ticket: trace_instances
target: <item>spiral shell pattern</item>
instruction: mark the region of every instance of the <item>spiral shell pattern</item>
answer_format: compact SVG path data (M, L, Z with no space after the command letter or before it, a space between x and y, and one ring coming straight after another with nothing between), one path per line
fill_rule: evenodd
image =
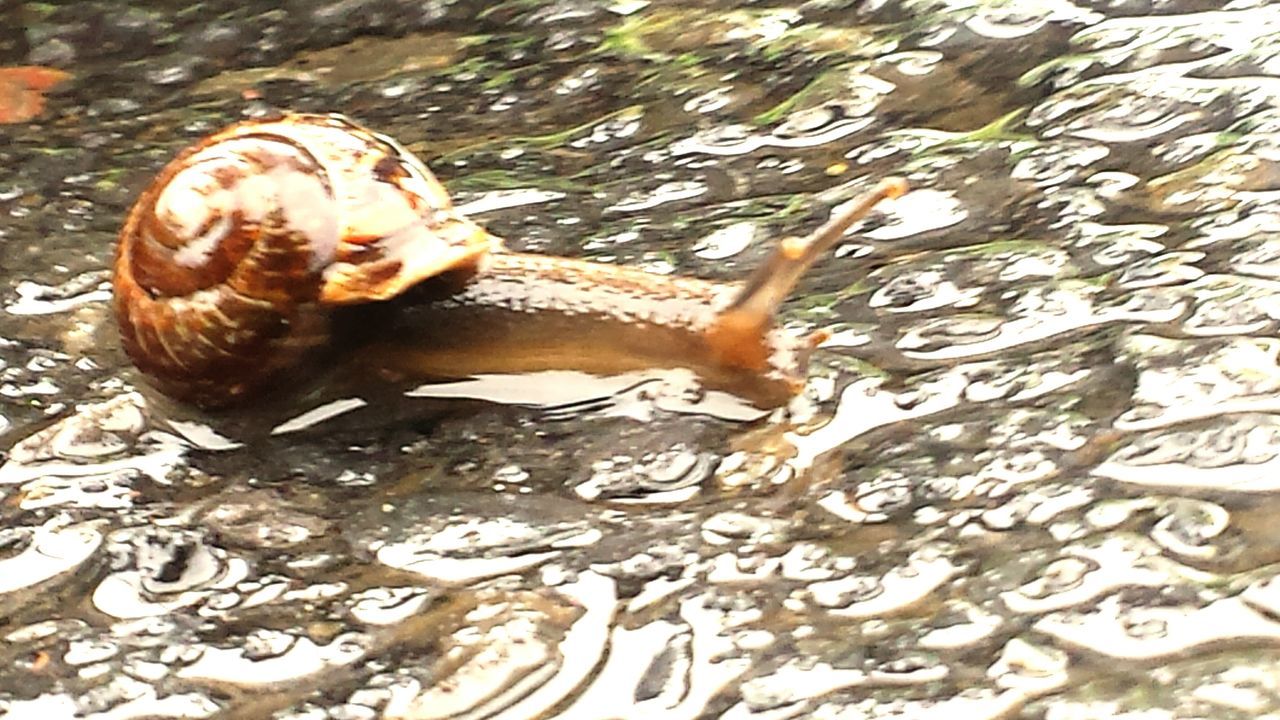
M492 238L453 210L447 194L420 162L389 139L377 135L340 116L292 115L279 120L239 123L200 142L169 163L135 203L121 231L114 268L114 307L124 349L136 366L166 394L207 406L233 402L293 365L327 338L329 306L386 299L428 276L473 260L488 250Z

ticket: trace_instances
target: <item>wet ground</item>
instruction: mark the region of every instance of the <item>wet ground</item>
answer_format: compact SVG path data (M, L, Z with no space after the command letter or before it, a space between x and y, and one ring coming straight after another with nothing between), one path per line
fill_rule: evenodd
M0 642L0 716L16 718L890 718L1257 718L1280 712L1280 466L1280 7L1250 0L913 1L742 3L340 0L255 9L235 2L0 4L0 65L43 64L72 72L36 122L0 127ZM275 109L345 112L397 138L428 161L467 210L515 247L719 279L742 278L777 237L814 228L837 205L889 173L907 176L915 190L864 224L788 305L787 324L835 331L814 360L804 397L768 414L674 374L617 379L493 378L203 415L152 396L122 358L106 308L113 236L138 189L178 148L230 121Z

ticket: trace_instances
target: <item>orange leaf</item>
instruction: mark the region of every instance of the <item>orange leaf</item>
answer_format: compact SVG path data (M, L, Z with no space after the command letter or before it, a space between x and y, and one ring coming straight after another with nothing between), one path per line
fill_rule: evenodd
M70 78L71 74L57 69L37 66L18 66L16 67L0 67L0 123L12 124L26 121L38 116L43 110L44 104L43 92Z

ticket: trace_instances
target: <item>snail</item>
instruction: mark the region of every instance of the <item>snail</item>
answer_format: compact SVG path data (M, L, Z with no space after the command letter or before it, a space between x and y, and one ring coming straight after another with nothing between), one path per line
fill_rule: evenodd
M240 122L197 142L165 166L129 211L119 237L113 272L114 310L124 350L139 370L164 394L205 407L226 406L291 381L307 357L329 342L334 316L344 308L362 306L400 314L390 338L399 343L396 364L436 377L464 377L475 373L567 369L604 373L663 366L691 367L710 385L733 390L765 407L781 404L799 390L815 337L796 337L774 326L775 311L806 269L877 201L906 191L902 180L889 180L808 238L784 240L743 284L661 276L626 267L506 251L502 242L456 210L446 192L426 167L399 144L340 115L290 114L276 119Z

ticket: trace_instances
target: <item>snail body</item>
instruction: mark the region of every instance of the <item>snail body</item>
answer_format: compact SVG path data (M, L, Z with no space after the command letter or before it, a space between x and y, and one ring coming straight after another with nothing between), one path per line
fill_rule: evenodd
M601 376L657 368L681 367L694 370L705 387L729 391L765 408L785 403L803 383L805 359L811 350L809 340L772 327L756 340L767 356L762 363L740 363L718 356L705 335L739 289L737 285L682 277L659 276L641 270L543 255L496 252L480 260L464 280L427 280L422 287L434 298L426 303L411 294L395 304L367 357L400 375L459 378L482 374L511 374L570 369Z
M712 384L740 391L765 406L781 403L800 387L810 339L793 337L773 327L774 312L801 273L857 217L881 197L902 192L899 186L887 187L806 241L786 241L744 285L665 277L617 266L504 251L501 241L456 211L443 188L419 161L393 141L338 115L301 115L235 124L183 151L163 169L130 210L120 235L114 267L114 308L124 350L137 367L165 394L204 406L226 405L249 397L293 371L309 354L329 341L333 315L342 306L368 306L398 313L391 338L402 339L396 356L425 376L450 377L485 372L574 369L603 373L666 365L691 366Z

